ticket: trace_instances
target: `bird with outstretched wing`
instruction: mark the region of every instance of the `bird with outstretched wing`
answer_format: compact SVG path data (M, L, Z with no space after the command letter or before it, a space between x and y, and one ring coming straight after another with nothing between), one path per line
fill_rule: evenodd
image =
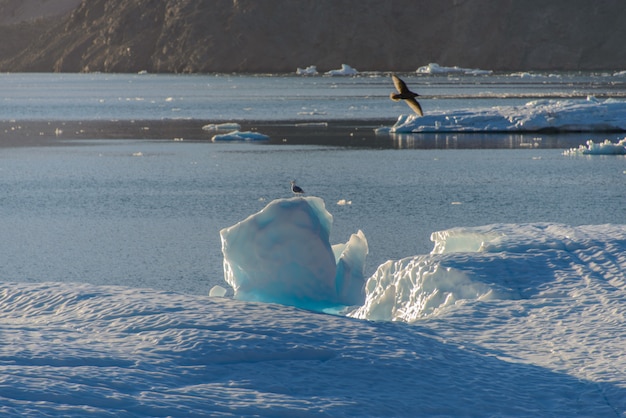
M412 92L407 86L405 82L395 75L391 75L395 86L398 93L391 93L390 98L395 101L404 100L411 109L419 116L423 116L423 112L421 107L419 103L415 98L419 96L419 94Z

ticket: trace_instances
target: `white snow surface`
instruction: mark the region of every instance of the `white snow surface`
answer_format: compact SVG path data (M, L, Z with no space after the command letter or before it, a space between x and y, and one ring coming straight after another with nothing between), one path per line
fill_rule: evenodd
M626 130L626 101L612 99L600 100L590 97L585 100L539 100L531 101L522 106L499 106L487 108L466 109L450 112L426 112L422 118L416 115L401 115L391 128L380 128L376 131L384 133L467 132L529 132L550 131L601 132ZM423 105L428 102L424 100Z
M571 226L553 223L532 223L460 227L432 233L433 252L384 263L367 281L365 303L331 315L274 303L263 303L221 297L223 288L211 297L120 287L59 283L0 283L0 414L7 417L38 416L89 417L321 416L336 417L361 416L459 416L626 417L626 315L626 224ZM225 241L236 251L254 258L254 269L281 266L269 250L275 247L277 257L284 257L288 247L301 239L324 241L291 249L296 260L319 256L351 266L361 265L365 236L360 232L328 255L327 237L331 221L319 198L299 197L271 202L266 209L239 224L241 242L230 229ZM277 283L290 302L298 300L303 288L312 284L284 274ZM249 287L250 294L265 292L268 277L254 277L263 286Z

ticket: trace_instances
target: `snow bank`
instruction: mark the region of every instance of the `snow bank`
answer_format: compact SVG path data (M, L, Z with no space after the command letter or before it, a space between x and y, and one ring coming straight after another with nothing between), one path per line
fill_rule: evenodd
M572 271L598 275L599 282L604 283L621 276L626 260L621 253L626 235L626 225L585 226L574 227L558 224L539 223L535 224L502 224L470 228L458 228L433 233L431 237L435 244L431 254L414 256L397 261L389 261L379 267L374 275L368 279L365 287L366 302L349 315L360 319L413 322L437 316L455 306L495 300L515 300L537 297L549 297L548 293L540 294L541 290L548 287L560 278L568 278L567 286L574 296L586 286Z
M318 314L288 307L141 289L56 283L30 284L0 283L0 327L6 342L0 346L1 417L240 417L244 416L303 417L525 416L559 417L580 416L614 416L626 407L624 384L623 292L614 288L610 298L583 307L598 314L594 321L580 321L572 328L565 317L551 323L566 323L567 333L553 333L543 320L545 312L521 311L514 307L508 313L492 309L465 315L448 335L441 336L455 319L419 326L355 320L341 316ZM586 323L605 332L608 338L596 341L597 335L577 333ZM527 317L529 324L509 324L502 320ZM485 324L485 337L476 336L475 324ZM596 371L599 375L595 382L579 375ZM483 348L486 338L491 344L503 341L503 347ZM527 344L535 348L536 358L523 351ZM550 363L551 355L542 351L543 346L552 348L555 365ZM570 361L579 346L584 357ZM572 317L581 311L566 306ZM548 304L546 312L553 312L558 306Z
M342 64L341 69L333 70L331 70L325 73L326 75L335 76L346 76L357 75L359 72L355 69L346 64Z
M450 112L433 112L422 117L415 115L401 115L393 126L389 128L378 129L377 132L403 133L445 132L525 132L548 131L600 132L617 131L626 131L626 102L612 99L602 101L591 97L586 100L542 100L532 101L523 106L501 106L479 109L466 109Z
M317 197L294 197L296 198L274 200L261 211L234 225L220 231L224 261L225 281L234 289L234 297L241 300L270 302L316 310L339 306L360 304L363 300L364 266L368 248L366 239L361 231L353 235L347 243L332 247L329 240L333 217L326 209L323 200Z
M492 70L486 70L466 68L456 67L458 66L450 67L443 67L438 64L434 63L430 63L430 64L420 67L416 70L416 73L421 74L455 74L478 75L487 75L492 74Z
M269 141L270 137L266 135L260 133L248 131L243 132L237 131L233 131L225 134L218 134L213 136L212 139L213 142L239 142L248 141L252 142L261 141Z
M577 148L572 148L568 150L564 151L564 155L622 155L626 154L626 138L625 138L615 143L613 143L608 139L601 143L594 143L593 140L587 140L586 145L581 145Z

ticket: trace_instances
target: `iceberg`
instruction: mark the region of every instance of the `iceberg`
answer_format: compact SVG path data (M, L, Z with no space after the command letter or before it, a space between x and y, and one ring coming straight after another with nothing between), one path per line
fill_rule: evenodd
M429 63L428 65L420 67L416 70L416 73L421 74L455 74L478 75L487 75L492 74L492 70L486 70L466 68L462 68L457 66L451 67L443 67L438 64L434 63Z
M607 139L600 143L596 143L592 140L587 140L586 145L581 145L577 148L571 148L563 152L564 155L622 155L626 154L626 138L624 138L614 143Z
M325 73L326 75L335 76L346 76L357 75L358 71L350 66L346 64L342 64L340 69L335 70L331 70Z
M304 68L305 69L297 67L296 74L299 75L303 75L308 76L313 75L317 75L318 73L316 66L312 65L311 66Z
M593 97L589 97L585 100L539 100L531 101L522 106L500 106L478 109L465 109L449 112L433 112L422 117L414 115L401 115L393 126L387 128L377 129L377 132L402 133L455 132L537 132L542 131L565 132L611 132L626 131L626 102L613 99L599 100Z
M329 240L333 219L332 215L327 211L323 199L316 197L308 196L274 200L259 212L236 224L220 231L222 246L225 282L233 288L235 299L283 304L318 311L362 304L364 298L363 287L365 280L364 271L368 245L362 230L352 235L347 243L332 246Z
M237 131L233 131L228 133L215 135L211 138L213 142L242 142L247 141L251 142L264 141L269 141L270 137L266 135L260 133L248 131L243 132Z

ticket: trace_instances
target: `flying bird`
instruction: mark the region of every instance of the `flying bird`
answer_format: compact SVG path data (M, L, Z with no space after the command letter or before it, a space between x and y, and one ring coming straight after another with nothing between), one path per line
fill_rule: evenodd
M291 189L294 194L303 194L304 192L304 190L295 184L295 180L293 180L289 183L291 183Z
M407 104L414 112L420 116L423 116L423 112L421 107L415 98L419 96L418 94L411 91L409 89L403 80L402 80L395 75L392 76L393 81L398 93L391 93L390 96L391 100L395 101L404 100Z

